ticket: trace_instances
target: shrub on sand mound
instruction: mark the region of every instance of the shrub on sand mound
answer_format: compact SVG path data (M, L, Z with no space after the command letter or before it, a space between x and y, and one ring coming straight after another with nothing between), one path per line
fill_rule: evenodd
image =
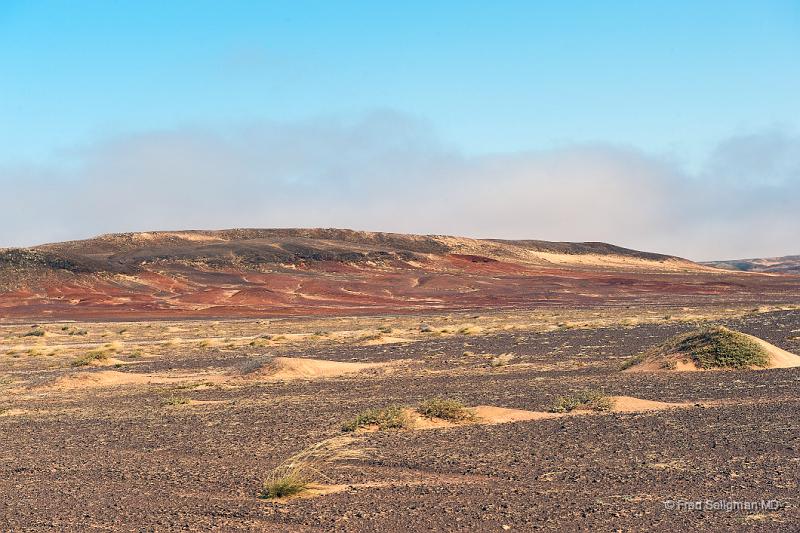
M649 352L633 358L627 363L628 367L647 361L663 359L661 369L673 369L679 358L692 363L699 369L737 369L753 367L764 368L770 366L770 356L767 349L747 335L734 331L722 326L712 326L677 335Z
M342 425L342 431L351 432L363 427L372 426L376 426L381 430L407 427L410 423L407 415L402 406L396 405L392 405L379 409L369 409L360 413L352 420Z
M551 407L549 412L560 413L570 412L577 409L584 410L603 411L607 411L613 408L614 402L612 398L599 391L589 390L583 390L570 395L557 398Z
M474 420L476 416L474 411L468 408L461 402L457 400L434 398L423 402L417 409L418 413L423 416L429 418L437 418L454 422L469 421Z

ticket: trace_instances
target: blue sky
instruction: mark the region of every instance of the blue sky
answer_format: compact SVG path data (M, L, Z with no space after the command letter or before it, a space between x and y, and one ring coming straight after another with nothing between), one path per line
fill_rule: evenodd
M800 117L800 5L797 1L659 2L177 2L43 2L6 0L0 4L0 147L0 180L29 183L37 175L37 186L67 180L85 187L89 156L125 139L177 131L241 137L248 128L305 128L323 121L345 138L375 116L395 116L423 139L427 150L448 151L451 157L479 158L596 145L635 150L675 166L675 172L702 181L722 144L755 135L780 137L783 176L763 176L767 182L795 182L795 135ZM20 224L18 235L0 235L0 245L126 229L88 220L63 234ZM535 223L515 229L531 237L580 238L579 232L546 231ZM266 216L262 214L236 223L305 225L302 219ZM432 221L428 228L378 221L381 226L434 233L460 229ZM645 239L611 231L601 238L646 247ZM332 155L321 168L304 170L331 179L330 167L340 165ZM185 219L155 218L164 223L181 225ZM514 228L486 226L507 236ZM149 220L131 220L134 231ZM757 252L788 251L778 245ZM333 215L328 226L345 221ZM225 225L225 216L213 221Z

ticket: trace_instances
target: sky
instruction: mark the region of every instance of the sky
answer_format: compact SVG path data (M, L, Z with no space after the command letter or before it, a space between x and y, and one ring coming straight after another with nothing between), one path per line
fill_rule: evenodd
M800 254L800 2L795 1L427 2L65 1L3 0L0 13L0 246L22 246L124 231L250 227L350 227L356 229L486 237L607 242L701 260Z

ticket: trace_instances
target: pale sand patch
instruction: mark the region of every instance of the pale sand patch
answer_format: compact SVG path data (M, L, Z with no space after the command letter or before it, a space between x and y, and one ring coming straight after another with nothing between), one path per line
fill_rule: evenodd
M231 402L228 400L189 400L188 405L192 406L199 405L227 404Z
M221 382L222 376L208 374L204 375L193 374L188 375L143 374L106 370L94 372L80 372L62 377L51 383L40 388L50 390L74 390L100 388L121 386L178 384L195 381Z
M84 366L104 367L102 366L128 365L140 363L142 362L138 361L126 361L110 357L108 357L101 359L94 359Z
M612 412L625 413L642 412L675 408L689 408L695 404L689 403L672 403L648 400L625 396L612 396L613 406L609 411L598 411L577 409L566 413L557 413L534 411L483 405L470 408L476 415L476 419L459 422L455 422L439 419L432 419L424 417L412 409L404 410L410 421L410 428L424 430L431 429L450 428L463 425L482 424L491 425L526 421L552 419L566 416L585 415L590 414L599 415Z
M386 367L395 364L395 362L377 363L366 363L331 361L327 360L298 358L275 357L264 369L242 377L249 379L291 380L296 379L315 379L335 377L359 372L370 369Z
M693 361L687 360L685 355L679 354L674 354L661 357L648 359L643 362L626 369L622 372L636 373L641 372L659 372L672 371L695 372L702 372L712 370L697 367Z
M368 346L399 343L410 342L414 342L414 340L412 339L398 337L386 336L381 337L367 340L362 343L363 345Z
M473 409L478 418L478 423L495 424L509 423L522 421L548 419L558 417L559 413L540 412L491 406L478 406Z
M22 415L26 413L26 411L22 409L12 408L14 409L8 409L4 411L0 411L0 417L7 416L17 416Z
M611 396L613 403L612 412L636 412L677 408L684 408L693 406L695 404L683 403L674 403L646 400L628 396Z
M764 348L767 352L770 360L770 364L768 368L792 368L800 366L800 356L794 354L778 347L762 339L749 335L746 336Z

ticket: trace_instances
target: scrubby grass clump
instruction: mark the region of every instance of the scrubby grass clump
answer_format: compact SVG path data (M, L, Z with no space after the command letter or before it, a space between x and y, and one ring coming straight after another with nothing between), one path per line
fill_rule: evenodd
M381 430L390 429L399 429L407 427L411 424L403 407L399 405L391 405L386 407L378 409L369 409L360 413L353 419L343 424L342 431L351 432L363 427L376 426Z
M72 361L71 366L76 367L87 366L91 364L96 361L100 361L107 360L109 355L109 350L99 349L90 351Z
M647 358L647 354L639 354L626 359L620 366L620 370L626 370L630 368L643 362Z
M163 401L161 405L168 406L176 406L189 404L191 402L188 398L181 396L177 396L173 395Z
M623 370L648 360L674 356L693 363L699 368L705 369L724 368L732 369L754 367L769 367L769 354L762 346L748 336L721 326L712 326L691 331L674 337L648 352L630 358L622 366ZM678 360L672 359L661 362L660 368L667 370L676 368Z
M570 412L577 409L600 411L607 411L613 408L614 403L612 398L599 391L591 390L582 390L569 395L557 398L550 408L550 412L559 413Z
M271 356L261 356L249 360L243 363L238 366L239 373L242 375L247 375L259 372L268 372L277 370L277 366L273 357Z
M671 345L674 353L688 354L696 365L701 368L743 368L752 366L765 367L769 365L769 356L765 349L756 342L743 334L721 326L716 326L695 331L682 335L672 340Z
M263 499L277 499L284 498L304 492L308 487L311 482L310 477L306 476L302 468L297 468L288 471L284 474L276 476L275 478L266 480L259 497Z
M423 416L429 418L437 418L454 422L470 421L476 418L475 412L467 407L460 401L451 399L434 398L425 401L417 408L417 412Z
M287 459L270 472L264 482L261 490L258 495L261 499L281 499L306 492L313 484L330 479L321 471L325 466L338 461L362 457L366 453L362 450L349 449L348 445L352 442L352 438L343 436L329 439L313 445Z

